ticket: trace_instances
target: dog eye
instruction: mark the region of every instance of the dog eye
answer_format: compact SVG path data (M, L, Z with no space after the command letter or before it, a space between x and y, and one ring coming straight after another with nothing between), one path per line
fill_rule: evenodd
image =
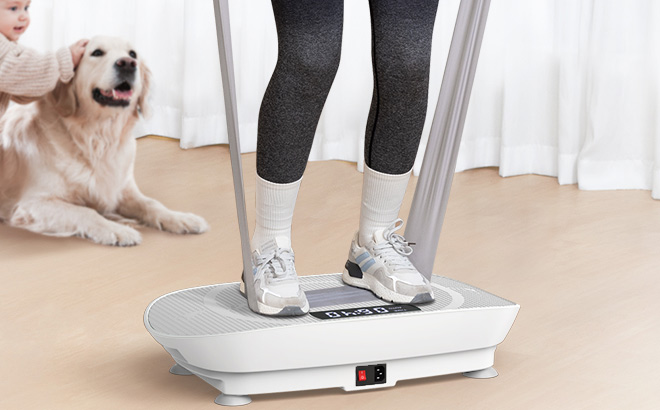
M91 56L98 57L103 56L105 54L104 51L103 51L99 49L95 49L91 54Z
M129 56L132 58L136 59L137 57L137 55L135 51L131 50L130 52L129 50Z

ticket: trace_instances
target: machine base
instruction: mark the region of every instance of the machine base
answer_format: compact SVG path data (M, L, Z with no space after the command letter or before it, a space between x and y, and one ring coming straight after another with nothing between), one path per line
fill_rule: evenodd
M339 387L346 391L355 391L391 387L401 380L405 380L461 373L468 377L477 378L493 377L498 374L492 367L494 357L495 347L483 349L443 354L431 356L391 360L386 362L386 378L384 383L362 386L358 386L356 380L356 368L367 364L365 363L355 363L344 365L262 372L236 373L210 371L185 364L190 372L222 392L232 392L232 395L222 394L215 400L216 404L235 406L247 404L251 401L247 393L254 392L257 385L259 394L278 392L309 390Z
M216 403L229 406L249 404L251 395L332 388L353 391L392 387L400 380L405 380L461 373L473 378L495 377L497 373L493 368L496 346L503 341L519 310L519 305L477 288L448 278L432 276L435 302L415 306L409 305L387 304L368 291L344 285L340 273L299 277L310 304L310 314L293 318L275 318L262 316L251 312L239 290L239 283L221 284L183 290L164 295L153 302L145 311L145 326L176 362L169 372L179 375L194 374L223 393L216 399Z

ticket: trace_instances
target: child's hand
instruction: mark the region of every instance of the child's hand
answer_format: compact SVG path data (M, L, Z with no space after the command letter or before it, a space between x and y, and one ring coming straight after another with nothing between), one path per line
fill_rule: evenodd
M88 39L81 39L69 47L71 52L74 68L75 70L79 64L85 51L85 49L89 41Z

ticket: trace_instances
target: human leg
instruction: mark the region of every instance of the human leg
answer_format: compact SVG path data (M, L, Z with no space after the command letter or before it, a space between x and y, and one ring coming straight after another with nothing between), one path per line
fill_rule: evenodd
M365 163L359 232L352 243L344 275L344 281L352 285L370 289L383 299L403 303L421 303L433 300L433 294L429 284L406 258L412 251L403 237L394 233L403 224L397 220L419 144L426 115L432 35L438 0L370 0L372 24L372 52L374 76L374 93L365 136Z
M290 226L299 187L309 154L320 115L336 73L340 58L343 21L343 0L322 1L316 0L295 1L272 0L278 38L278 61L264 96L259 115L257 150L257 222L252 242L253 248L278 236L290 236Z
M263 306L259 313L288 315L305 313L308 309L307 301L299 288L294 265L294 256L291 246L291 224L297 195L320 115L336 73L340 59L343 18L343 0L309 0L299 1L273 0L272 4L278 35L278 61L263 99L259 117L257 149L256 220L255 232L251 240L255 270L255 288Z
M339 65L343 25L343 0L272 0L278 38L278 61L264 96L259 115L257 149L257 173L265 180L280 184L292 183L302 177L322 110Z
M374 78L374 92L365 135L365 163L372 169L386 174L401 175L411 170L415 159L426 117L433 29L437 10L438 0L369 0L372 23L372 58Z

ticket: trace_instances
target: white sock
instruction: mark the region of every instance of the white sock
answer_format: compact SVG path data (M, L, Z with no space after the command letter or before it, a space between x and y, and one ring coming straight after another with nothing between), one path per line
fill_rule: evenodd
M283 184L279 184L267 181L257 175L256 182L256 224L251 243L252 250L258 249L267 242L277 237L285 236L291 241L291 227L295 205L299 189L302 179L291 183Z
M412 170L404 174L396 175L385 174L371 169L365 164L364 169L361 208L359 227L359 243L361 246L373 239L373 234L380 229L386 228L397 219L405 194L408 183Z

